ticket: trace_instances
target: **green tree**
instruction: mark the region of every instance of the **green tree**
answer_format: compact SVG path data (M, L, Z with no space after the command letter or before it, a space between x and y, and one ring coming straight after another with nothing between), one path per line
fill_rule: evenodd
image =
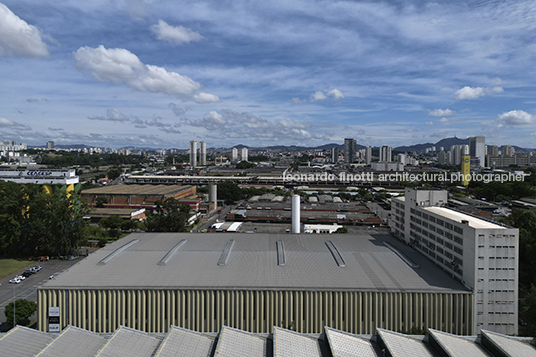
M99 225L105 229L107 229L110 237L113 238L117 238L119 235L119 231L124 221L123 218L120 217L116 215L111 215L111 216L104 218L103 218L99 221Z
M13 324L14 316L15 314L15 324L19 325L23 325L27 322L29 317L33 315L37 309L37 303L23 299L19 299L14 302L9 303L5 308L4 314L8 323Z
M256 166L254 163L246 161L242 161L236 165L236 168L239 169L247 169L252 168Z
M97 197L96 200L96 204L95 204L97 208L104 208L104 205L108 203L108 199L105 197Z
M527 326L520 326L520 331L523 335L536 337L536 287L533 283L528 291L522 300L522 314L524 318L527 323Z
M232 182L222 182L224 183L218 184L217 191L218 198L224 200L226 204L230 204L234 202L238 201L244 197L240 188L236 183Z
M170 197L163 202L161 201L155 201L156 207L153 212L145 212L148 213L145 224L145 230L151 232L183 232L187 231L187 223L189 216L190 206L184 204L180 204L178 200Z
M114 180L120 176L122 172L122 170L118 169L112 169L107 172L107 178L110 180Z
M342 227L338 228L335 232L335 233L344 234L348 233L348 229L345 227Z

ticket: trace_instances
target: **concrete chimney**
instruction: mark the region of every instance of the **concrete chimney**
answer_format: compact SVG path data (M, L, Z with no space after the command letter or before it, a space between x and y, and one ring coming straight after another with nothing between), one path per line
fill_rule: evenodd
M292 198L292 233L300 233L300 215L301 217L300 210L300 196L298 195L293 195Z

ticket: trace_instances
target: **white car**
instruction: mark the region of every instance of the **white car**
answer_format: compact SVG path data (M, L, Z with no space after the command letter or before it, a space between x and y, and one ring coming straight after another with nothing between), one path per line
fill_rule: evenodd
M36 271L36 272L41 270L42 268L42 267L38 265L39 266L34 266L32 269Z
M14 278L19 279L22 281L26 279L27 278L22 275L17 276Z
M21 280L17 278L14 278L10 280L9 283L12 283L17 284L21 283Z

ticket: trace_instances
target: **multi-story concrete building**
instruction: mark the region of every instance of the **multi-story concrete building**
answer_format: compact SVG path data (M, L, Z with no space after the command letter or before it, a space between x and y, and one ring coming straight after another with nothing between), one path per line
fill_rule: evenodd
M201 141L200 143L199 154L199 162L200 166L206 166L206 143L205 141Z
M241 151L241 161L248 161L248 148L242 148Z
M190 158L190 166L192 167L196 167L197 165L197 142L193 140L191 141L190 142L190 154L189 152Z
M474 295L474 328L476 332L485 329L507 334L517 334L518 324L518 229L505 226L454 210L446 208L448 191L411 189L406 189L405 197L392 198L392 208L390 225L394 235L427 257L457 280L471 289Z
M367 146L365 149L365 163L366 165L370 165L372 161L372 148L371 146Z
M345 163L349 164L355 161L356 157L356 143L355 139L348 138L344 138L344 157Z
M236 163L238 160L238 149L236 148L232 148L231 153L231 161L232 163Z
M515 148L509 145L505 145L504 147L503 145L503 156L513 156L515 153Z
M489 146L489 156L495 157L499 156L499 152L498 147L497 145L493 145Z
M337 147L333 147L330 152L331 156L331 163L338 163L339 153L339 149Z
M473 157L478 158L478 163L479 161L478 167L486 166L485 165L485 158L486 152L485 141L485 137L483 136L476 136L470 138L470 145L469 143L470 151L470 156Z
M392 160L392 152L393 148L388 146L383 146L380 148L379 157L379 161L382 162L391 162Z

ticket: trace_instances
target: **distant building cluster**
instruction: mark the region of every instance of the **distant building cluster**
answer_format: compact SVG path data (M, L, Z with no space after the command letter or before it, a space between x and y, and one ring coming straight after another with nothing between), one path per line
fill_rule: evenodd
M233 163L234 164L239 162L238 155L238 149L236 148L232 148L231 153L231 163ZM241 151L240 161L248 161L248 152L249 154L248 148L242 148Z

